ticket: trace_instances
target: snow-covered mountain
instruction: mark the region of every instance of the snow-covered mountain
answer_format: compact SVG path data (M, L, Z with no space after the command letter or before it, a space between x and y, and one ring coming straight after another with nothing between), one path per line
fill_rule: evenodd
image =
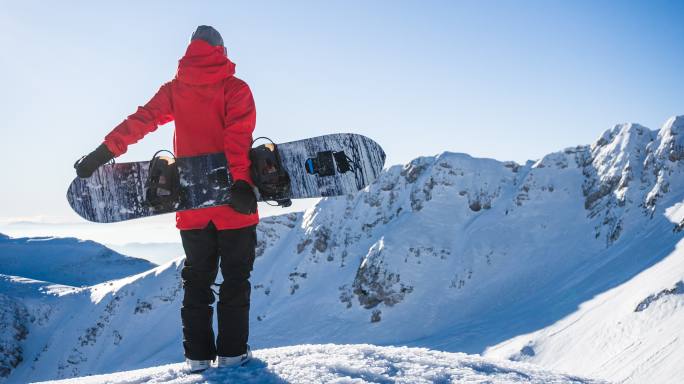
M213 370L200 374L188 374L183 364L165 365L181 360L179 308L181 297L179 275L182 259L129 278L108 282L89 288L74 288L13 277L0 280L0 291L10 291L22 298L21 302L3 302L3 322L1 346L14 345L13 354L6 354L3 363L8 382L23 382L89 375L95 373L125 371L109 375L85 377L74 382L94 383L113 382L139 383L172 381L181 383L234 381L260 383L304 383L349 380L356 382L395 382L418 383L459 381L500 383L523 382L550 383L592 383L596 381L571 375L550 372L529 364L415 348L377 347L369 345L310 345L256 350L255 359L247 368L235 370ZM136 368L141 370L124 372ZM16 368L9 368L13 362Z
M39 329L49 317L53 309L59 308L61 302L53 299L69 292L75 292L77 286L87 286L132 275L156 267L146 260L123 256L98 243L70 238L53 238L49 237L29 238L12 238L0 233L0 381L25 359L24 351L30 334L32 343L38 340L33 330ZM73 313L77 313L79 308L69 308Z
M649 376L659 382L675 382L684 377L684 358L682 316L684 263L678 247L684 226L684 117L676 117L656 132L635 124L618 125L604 133L594 144L569 148L522 165L447 152L386 169L375 183L353 197L324 199L304 213L264 218L258 228L258 256L253 274L251 343L255 349L312 343L366 343L423 347L452 352L472 352L534 362L575 374L637 383ZM0 336L20 347L23 361L10 371L9 381L51 379L140 368L181 361L179 309L182 290L179 275L182 258L142 274L89 287L74 288L15 278L0 279L0 293L13 292L17 305L3 314L17 324Z
M122 255L98 243L71 238L36 237L28 238L12 238L0 233L0 274L18 276L72 286L88 286L108 280L117 279L151 269L156 265L146 260Z
M256 303L253 310L258 322L253 334L271 346L291 340L317 343L332 339L346 342L403 343L411 345L427 345L444 350L478 352L516 336L544 328L575 312L582 303L627 281L672 253L681 237L678 226L665 216L666 211L684 200L682 153L684 118L672 118L657 133L635 124L618 125L604 134L594 145L569 148L524 165L449 153L417 159L406 165L390 167L370 188L349 199L325 199L300 217L292 215L265 222L260 232L265 248L254 275ZM274 228L293 228L280 235L268 233ZM296 321L307 312L307 322Z

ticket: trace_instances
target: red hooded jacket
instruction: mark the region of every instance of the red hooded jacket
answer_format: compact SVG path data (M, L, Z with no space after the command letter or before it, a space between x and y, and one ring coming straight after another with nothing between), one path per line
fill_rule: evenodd
M180 60L176 77L162 86L150 101L116 127L105 138L104 143L115 156L125 153L128 146L138 141L148 133L156 130L158 126L175 120L174 151L177 158L224 151L234 180L243 180L252 183L249 173L249 152L256 121L256 111L251 91L245 82L233 76L235 72L235 65L227 58L222 46L213 46L202 40L195 40L189 45L185 54ZM241 228L258 223L258 214L244 215L227 206L176 212L176 225L180 230L205 228L211 220L218 229L230 229Z

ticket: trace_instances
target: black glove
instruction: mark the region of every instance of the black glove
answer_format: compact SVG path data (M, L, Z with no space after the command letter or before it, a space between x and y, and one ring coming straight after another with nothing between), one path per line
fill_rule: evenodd
M105 164L115 157L113 153L109 150L105 144L103 143L92 152L78 160L74 165L78 177L83 178L87 178L91 176L97 168Z
M256 197L252 188L245 180L238 180L233 183L230 192L230 198L229 205L236 211L242 214L252 214L257 212L257 202Z

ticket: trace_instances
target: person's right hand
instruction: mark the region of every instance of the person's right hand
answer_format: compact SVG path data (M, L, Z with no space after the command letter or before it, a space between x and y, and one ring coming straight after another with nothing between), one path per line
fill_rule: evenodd
M229 205L236 211L242 214L252 214L257 212L257 203L256 196L251 186L245 180L236 180L231 187Z
M78 177L83 178L88 178L94 173L96 169L105 164L115 157L113 153L109 150L105 144L103 143L89 154L80 158L74 165Z

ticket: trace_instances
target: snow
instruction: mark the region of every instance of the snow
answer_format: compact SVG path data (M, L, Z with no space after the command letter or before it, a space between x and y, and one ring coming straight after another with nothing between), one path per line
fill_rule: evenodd
M166 365L139 370L53 382L75 384L98 383L223 383L228 382L257 383L409 383L413 384L458 382L463 383L598 383L599 382L574 376L548 372L532 365L487 359L477 356L428 350L419 348L383 347L368 345L327 345L307 345L260 350L254 353L255 359L244 367L222 369L212 368L200 374L188 373L183 363Z
M684 381L684 258L684 239L678 243L675 251L659 263L643 272L624 284L599 295L595 298L582 304L578 311L550 326L530 334L522 335L488 349L484 356L504 358L535 363L548 368L579 373L593 377L601 377L612 381L640 383L644 382L675 383Z
M684 203L678 203L666 209L665 216L672 222L676 224L681 223L684 219Z
M0 234L0 274L19 276L73 286L85 286L127 276L151 269L156 265L145 260L122 255L102 245L92 241L85 241L73 238L36 237L30 238L13 238Z

